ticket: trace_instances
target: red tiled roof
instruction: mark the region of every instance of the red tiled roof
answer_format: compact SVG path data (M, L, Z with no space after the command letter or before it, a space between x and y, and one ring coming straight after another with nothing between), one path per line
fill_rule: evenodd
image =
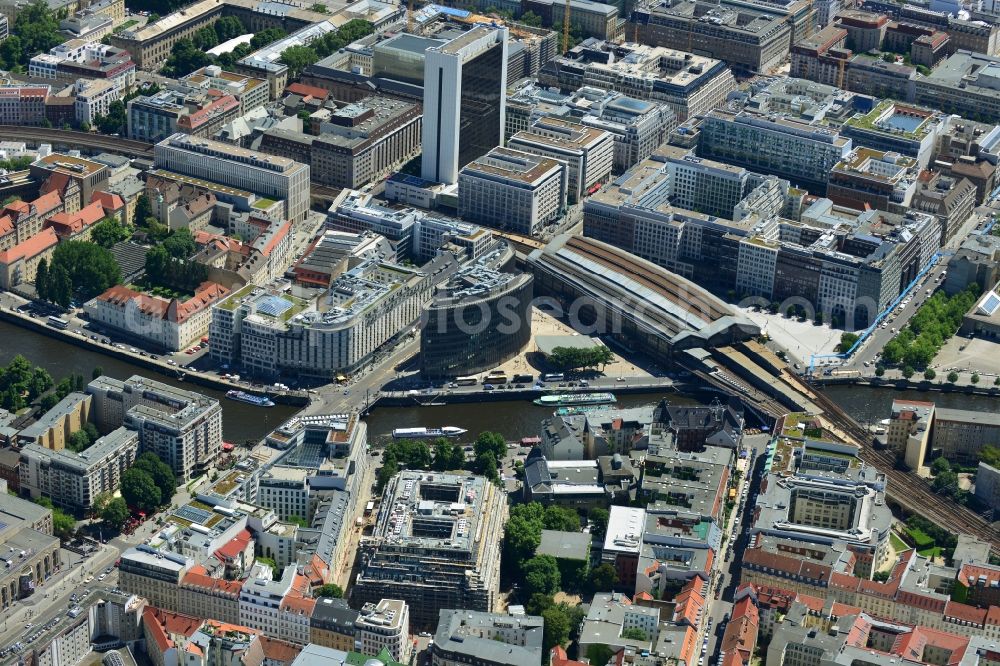
M252 537L248 531L244 529L215 552L216 557L223 561L231 561L247 549Z
M315 97L324 100L330 95L329 91L322 88L307 85L299 83L292 83L286 87L286 91L295 94L305 97Z
M10 264L21 259L34 257L49 249L58 243L58 238L54 230L50 228L44 228L37 234L17 245L3 252L0 252L0 264Z
M49 217L46 221L46 225L52 226L60 236L75 235L104 218L105 214L104 208L100 202L93 202L75 213L60 212Z
M984 566L966 563L962 566L957 577L957 582L962 585L968 587L973 587L981 585L987 587L991 587L995 581L1000 581L1000 571L1000 567L990 566ZM983 584L979 581L982 576ZM996 583L1000 586L1000 582Z
M948 601L945 606L944 614L946 618L951 618L962 621L973 623L979 625L983 625L986 619L987 614L987 610L978 608L965 604L953 601Z
M304 615L311 617L316 605L316 599L312 598L296 596L289 594L284 597L280 607L281 610Z
M260 639L265 657L270 660L287 664L291 664L301 651L301 647L291 643L261 635Z
M185 575L181 581L181 586L200 588L207 591L217 591L232 595L239 595L242 588L242 581L228 580L214 578L202 573L195 573L193 569Z
M550 658L551 666L588 666L583 662L569 659L566 652L562 647L557 645L551 649Z
M98 202L107 211L115 211L124 207L124 201L119 195L108 192L98 191L93 193L91 200L91 202Z
M196 313L223 299L229 294L230 290L220 284L212 282L204 282L198 288L193 296L182 303L176 299L166 299L130 289L119 285L110 288L96 298L120 308L126 307L129 302L134 302L141 312L152 317L178 323L182 323Z

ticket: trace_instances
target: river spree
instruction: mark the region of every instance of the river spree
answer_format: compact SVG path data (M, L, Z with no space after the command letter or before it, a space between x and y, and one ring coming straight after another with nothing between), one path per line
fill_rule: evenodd
M101 367L107 375L122 379L137 373L147 375L174 386L196 390L219 399L224 407L224 433L227 440L239 443L249 439L258 439L296 412L296 407L281 405L267 409L227 400L222 392L178 381L105 355L80 348L32 331L0 321L0 363L5 364L18 353L47 370L56 381L71 373L81 374L89 381L94 367ZM538 434L541 420L551 415L552 410L526 401L511 401L419 407L385 407L375 409L367 419L371 438L389 434L394 428L455 426L468 429L467 440L484 430L500 432L509 440ZM874 423L888 417L893 398L932 401L940 406L994 412L1000 409L1000 399L994 397L938 392L903 391L861 386L844 385L827 387L826 392L862 423ZM676 404L697 404L697 399L671 392L661 394L621 395L617 405L624 408L652 405L665 398Z
M63 377L74 373L83 375L86 381L90 381L94 368L101 367L106 375L123 380L134 374L141 374L174 386L196 391L219 399L224 409L224 436L227 441L240 443L248 439L257 440L297 411L296 406L278 405L272 408L260 408L226 399L223 392L184 382L121 361L114 357L87 350L0 320L0 364L7 364L16 354L21 354L34 364L47 370L57 382Z

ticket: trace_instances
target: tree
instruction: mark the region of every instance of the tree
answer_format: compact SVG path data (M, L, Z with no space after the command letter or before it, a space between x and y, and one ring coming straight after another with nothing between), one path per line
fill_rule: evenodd
M194 238L188 229L184 228L177 230L172 234L161 244L164 250L173 258L185 260L195 253L197 247Z
M35 286L36 292L40 299L47 300L48 294L48 261L43 257L39 262L36 271Z
M875 375L880 378L884 376L885 372L885 367L881 365L877 365L875 371Z
M554 606L555 604L553 596L540 593L532 593L529 598L527 603L525 604L525 608L528 614L538 616L542 614L545 610Z
M571 629L570 618L564 607L560 605L554 605L542 611L542 616L544 621L543 636L544 650L547 652L557 645L564 645L568 642Z
M137 197L134 215L134 219L140 222L144 223L146 219L152 217L152 208L148 196L144 194L141 194Z
M464 453L460 445L450 442L444 438L438 438L434 443L434 453L433 466L436 471L448 471L461 469L464 464Z
M936 476L943 472L952 470L949 461L943 457L937 457L932 463L930 467L932 473Z
M104 375L103 367L99 366L95 366L92 371L92 379L96 379Z
M519 568L526 559L532 556L540 544L541 534L543 528L544 508L537 501L526 504L518 504L511 508L510 515L505 532L505 560L515 568Z
M590 570L589 580L591 588L594 592L611 592L618 581L617 572L613 566L606 562L604 562Z
M947 491L952 492L958 489L958 478L957 473L950 469L943 471L935 477L932 483L932 488L936 491Z
M947 375L947 381L952 384L956 383L959 378L958 372L952 371Z
M168 76L179 77L186 75L211 63L211 56L199 49L191 39L184 38L179 40L172 46L171 53L161 71Z
M110 251L94 243L79 241L66 241L58 244L53 252L49 272L47 299L64 307L68 305L74 293L84 300L88 300L102 293L110 287L120 282L121 276L119 267Z
M642 641L649 640L646 634L641 628L636 627L631 627L623 630L620 635L623 639Z
M231 16L226 16L217 20L213 26L215 32L219 43L227 41L246 33L246 29L242 22L239 18Z
M856 333L849 332L845 332L841 335L841 339L837 349L838 351L844 353L851 349L857 341L859 337Z
M908 380L916 373L913 367L909 365L907 365L903 368L902 373L903 377Z
M266 557L257 557L256 562L271 568L273 578L276 579L280 578L280 572L276 562L274 559Z
M314 3L310 8L311 11L318 13L326 14L329 13L326 5L321 3Z
M342 588L335 584L326 584L319 587L314 590L314 596L320 597L343 598L344 594Z
M547 360L553 365L561 370L568 371L576 369L603 366L612 361L614 356L610 349L603 345L599 345L595 347L582 349L573 347L557 347L553 349Z
M376 479L377 485L377 491L381 493L390 480L400 471L397 459L387 450L383 457L383 465L378 471Z
M219 44L219 38L213 26L206 26L196 31L191 40L196 48L206 51Z
M126 501L120 497L115 497L109 501L105 507L100 512L100 516L103 521L110 526L119 529L124 525L130 514Z
M67 448L74 452L78 453L87 449L92 443L86 433L81 430L71 434L67 442Z
M529 11L521 15L519 22L532 27L542 27L542 18L533 12Z
M1000 447L992 445L986 445L979 450L979 460L995 468L1000 468Z
M19 10L16 20L10 30L11 36L8 40L17 37L15 44L0 50L3 57L5 68L12 69L19 65L25 67L33 56L40 53L47 53L50 49L64 41L64 37L59 33L59 19L43 0L34 0L29 4Z
M171 467L165 463L152 452L146 452L139 457L133 465L133 469L138 469L146 472L156 485L160 492L161 501L165 503L169 501L177 487L176 478Z
M91 505L91 510L94 515L99 515L114 497L111 492L103 491L96 494L93 499Z
M122 224L118 219L110 217L106 217L95 225L91 237L92 241L96 243L102 247L109 248L119 242L127 240L131 237L132 232L130 228Z
M254 51L274 42L287 36L287 34L282 28L268 28L255 34L250 43L250 49Z
M569 509L554 505L546 507L543 519L543 525L544 529L568 532L580 532L580 520L579 516L575 510Z
M979 376L978 372L974 372L971 378L971 383L975 385L979 383L980 379L980 374Z
M594 643L587 646L586 656L592 666L607 666L612 660L614 653L607 645Z
M53 531L55 535L61 539L69 538L74 531L76 522L72 515L68 514L59 508L54 508L52 517L53 523Z
M608 510L603 508L598 507L590 511L588 516L589 520L592 524L593 533L597 535L603 535L606 531L610 515Z
M127 131L127 108L125 102L118 100L114 100L109 106L107 115L97 115L95 119L95 124L97 128L101 133L110 135L113 134L124 135Z
M162 497L160 489L148 472L133 466L122 475L121 486L121 493L127 504L137 510L150 513L160 506Z
M994 382L994 386L1000 386L1000 376L999 376L995 378Z
M546 594L553 594L560 590L561 578L557 561L551 555L537 555L523 564L523 573L526 587L529 592L540 592Z
M492 481L499 481L499 473L496 459L490 451L481 455L476 458L476 466L478 473Z
M289 79L297 78L303 69L319 60L319 56L316 51L308 46L293 46L284 50L278 60L289 68Z
M309 527L308 521L304 518L300 516L296 515L290 515L287 522L292 523L300 527L305 528Z
M927 368L924 372L924 379L928 381L932 381L936 378L936 374L935 370L931 368Z
M477 457L487 453L492 453L495 461L499 461L505 456L507 448L505 438L500 434L495 432L485 431L478 435L473 447L474 452Z

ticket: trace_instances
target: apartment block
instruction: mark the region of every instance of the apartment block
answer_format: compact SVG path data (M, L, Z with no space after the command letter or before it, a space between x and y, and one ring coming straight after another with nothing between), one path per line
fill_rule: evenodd
M14 85L6 84L0 86L0 123L10 125L41 125L46 118L46 100L50 93L50 87L46 85Z
M35 79L50 79L68 83L82 79L108 81L113 83L120 96L124 96L135 84L136 65L127 51L95 41L84 39L72 39L54 47L47 53L36 55L29 61L28 74Z
M635 44L594 43L589 41L575 47L564 55L554 59L544 66L539 74L539 84L546 87L555 87L565 91L574 91L584 86L610 90L643 100L664 103L671 107L679 123L724 104L728 94L735 89L735 78L722 60L673 49Z
M154 147L154 161L156 167L250 191L260 196L285 201L285 217L293 222L303 219L309 210L310 200L310 166L286 158L268 155L203 138L177 133L166 138Z
M80 79L73 87L75 102L75 116L78 123L93 124L97 116L108 116L111 103L119 99L119 91L112 81L93 80L89 81Z
M437 622L430 662L434 666L518 666L522 664L534 664L542 659L542 636L543 618L534 616L479 612L472 612L462 609L441 610Z
M203 91L180 88L172 89L167 88L152 95L140 96L128 101L128 138L155 143L164 140L179 131L196 136L211 137L224 125L240 115L240 103L237 98L213 88Z
M269 101L268 86L265 80L244 74L226 71L217 65L208 65L185 76L180 79L185 85L204 90L211 88L217 89L237 98L240 102L238 115L242 116L264 105Z
M185 482L196 476L221 452L222 434L222 410L218 401L195 392L178 389L154 380L137 375L123 381L102 376L88 384L87 393L93 396L95 422L101 430L115 428L123 425L138 432L141 450L154 452L162 461L171 466L178 480Z
M118 490L122 475L135 461L139 445L139 436L135 431L120 427L100 438L84 451L77 453L64 449L58 450L48 449L38 444L29 444L21 448L20 477L20 488L33 498L48 497L57 505L75 510L90 510L96 495L103 492L113 493Z
M567 201L571 204L579 202L591 189L602 185L610 180L614 157L613 137L610 133L595 128L582 126L562 119L552 118L539 118L527 129L512 136L507 143L508 148L553 159L564 165L567 173Z
M409 607L403 600L383 599L376 603L367 603L363 605L354 624L357 638L361 645L361 652L368 654L379 654L384 648L396 660L404 663L408 661L411 649L409 626Z
M73 433L81 430L91 418L92 398L84 393L71 392L38 419L17 434L17 441L19 445L35 444L51 450L62 450Z
M472 222L527 235L537 234L545 226L563 215L567 202L568 168L556 160L509 148L497 147L482 157L465 166L459 174L458 182L459 196L459 216ZM610 135L607 142L607 168L610 169Z

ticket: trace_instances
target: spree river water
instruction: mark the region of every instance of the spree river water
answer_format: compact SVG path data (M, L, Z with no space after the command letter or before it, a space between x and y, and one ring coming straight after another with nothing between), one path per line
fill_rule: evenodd
M122 379L137 373L148 375L166 383L183 388L191 388L220 399L224 409L224 433L227 440L239 443L249 439L258 439L296 412L296 407L281 405L266 410L226 399L223 392L178 381L99 353L87 350L0 320L0 363L5 364L18 353L49 371L56 381L70 373L80 373L88 380L94 368L101 367L107 375ZM371 438L389 434L394 428L456 426L469 430L468 440L484 429L499 432L510 440L538 434L540 420L551 415L552 410L528 402L513 401L425 407L384 407L375 409L367 418ZM844 385L827 387L826 392L862 423L875 423L887 417L893 397L933 401L941 406L994 412L1000 409L1000 399L987 396L879 389L861 386ZM622 395L617 403L621 408L654 404L664 397L676 404L696 404L698 400L668 391L664 394Z

